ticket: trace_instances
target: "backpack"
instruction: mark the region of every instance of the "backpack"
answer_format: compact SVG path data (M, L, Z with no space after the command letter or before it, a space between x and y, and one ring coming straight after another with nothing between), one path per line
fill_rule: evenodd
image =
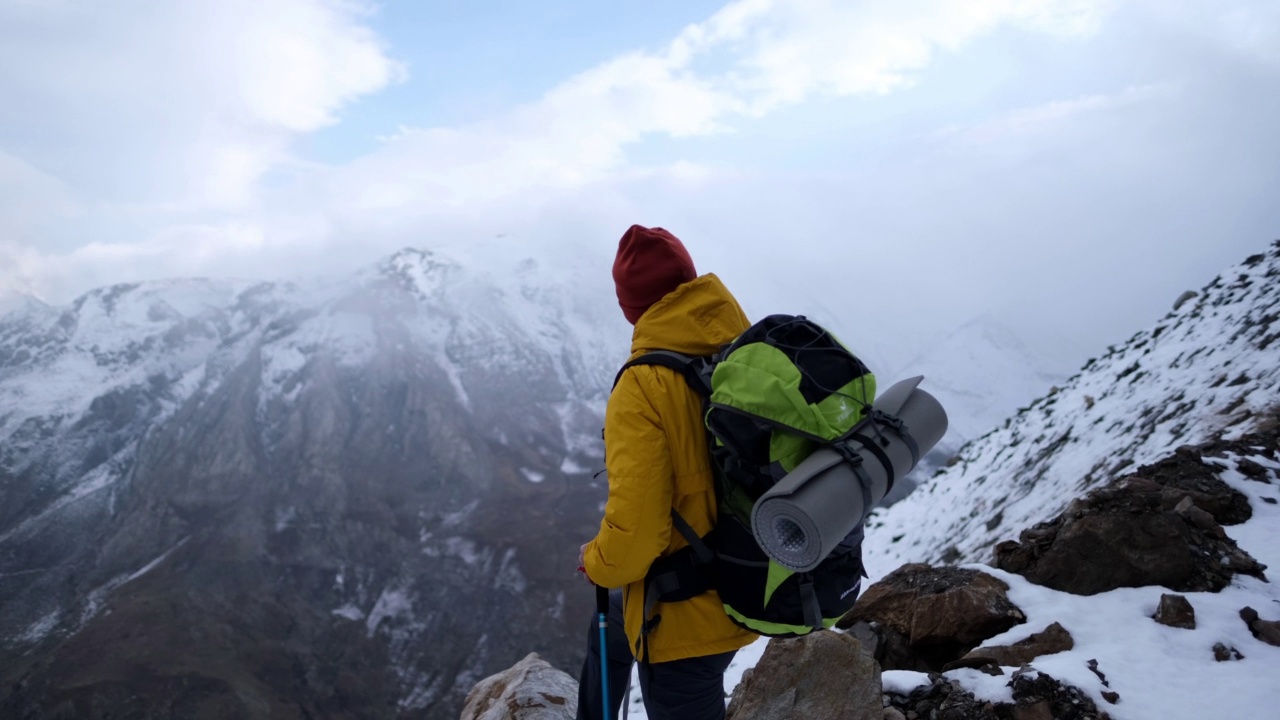
M757 501L820 447L841 448L855 430L874 419L875 378L868 368L824 328L802 316L772 315L757 322L712 357L691 356L665 350L647 353L624 364L614 385L628 368L638 365L660 365L677 371L704 400L704 415L715 481L718 515L714 530L700 538L673 508L671 521L690 545L653 563L645 579L645 634L660 618L652 614L657 602L678 602L715 588L729 617L740 626L764 636L793 637L831 626L853 606L865 574L861 560L862 520L893 483L892 470L878 497L866 497L871 483L862 471L863 516L849 521L854 528L812 568L800 573L769 556L753 533L752 512ZM851 453L843 451L836 461L858 463Z

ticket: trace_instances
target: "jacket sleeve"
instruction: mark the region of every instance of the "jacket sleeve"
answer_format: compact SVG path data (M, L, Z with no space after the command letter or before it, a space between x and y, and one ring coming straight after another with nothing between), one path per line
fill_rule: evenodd
M643 382L655 372L653 368L642 366L630 369L623 375L607 403L605 425L605 455L609 489L604 516L597 537L589 543L584 554L585 568L590 579L598 585L614 588L641 580L651 564L669 545L672 526L670 516L674 491L674 468L667 436L652 398L653 384Z

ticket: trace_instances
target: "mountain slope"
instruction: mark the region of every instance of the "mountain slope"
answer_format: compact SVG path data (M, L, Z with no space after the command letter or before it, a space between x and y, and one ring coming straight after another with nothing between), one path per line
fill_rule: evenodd
M1208 283L1196 296L1152 326L1086 364L1080 373L1009 418L1003 425L963 447L956 461L903 501L877 513L870 522L865 546L868 568L876 577L908 561L984 561L995 543L1056 514L1084 490L1117 477L1126 468L1155 461L1180 445L1199 443L1223 434L1230 438L1252 429L1254 415L1276 408L1280 381L1280 247L1278 241L1265 253L1253 256ZM971 509L966 513L936 512L942 507Z

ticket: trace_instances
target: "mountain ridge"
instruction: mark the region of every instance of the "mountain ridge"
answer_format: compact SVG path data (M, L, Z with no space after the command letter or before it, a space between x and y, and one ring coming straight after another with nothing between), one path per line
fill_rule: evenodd
M1006 535L1010 527L1028 527L1057 513L1081 491L1114 478L1127 467L1152 462L1178 446L1245 432L1253 415L1273 410L1280 392L1280 343L1280 240L1265 252L1256 254L1207 283L1194 298L1099 357L1088 360L1080 372L1020 410L997 427L962 447L953 465L942 470L902 503L878 512L869 523L866 550L874 575L906 561L974 561ZM968 518L946 518L927 512L928 505L949 502L976 507ZM1016 478L1011 487L986 482L993 477Z

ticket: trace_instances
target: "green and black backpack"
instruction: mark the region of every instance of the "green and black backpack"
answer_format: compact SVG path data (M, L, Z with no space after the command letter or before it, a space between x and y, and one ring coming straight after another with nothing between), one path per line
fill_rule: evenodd
M716 485L718 516L714 530L700 538L673 509L673 524L690 545L653 563L645 580L646 630L658 622L652 611L657 602L676 602L716 589L731 620L761 635L790 637L833 626L855 603L864 573L861 559L862 523L813 570L797 574L769 558L751 533L751 511L757 499L817 448L843 439L870 411L875 395L875 378L865 365L825 329L802 316L772 315L756 323L712 357L690 356L668 351L653 351L628 362L618 374L635 365L659 365L678 371L702 397Z

